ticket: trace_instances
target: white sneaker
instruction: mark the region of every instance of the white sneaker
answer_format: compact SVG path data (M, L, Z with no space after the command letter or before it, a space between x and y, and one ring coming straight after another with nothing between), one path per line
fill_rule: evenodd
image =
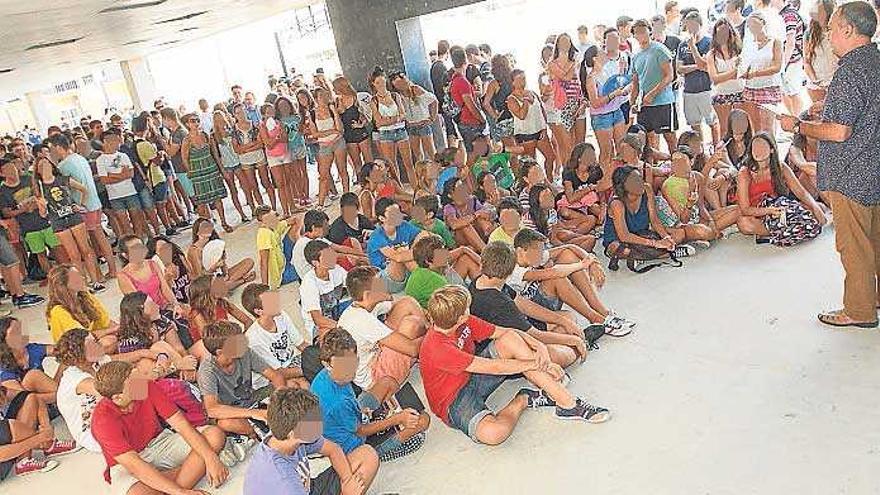
M675 247L674 254L676 258L684 258L694 256L697 252L695 247L689 244L681 244Z

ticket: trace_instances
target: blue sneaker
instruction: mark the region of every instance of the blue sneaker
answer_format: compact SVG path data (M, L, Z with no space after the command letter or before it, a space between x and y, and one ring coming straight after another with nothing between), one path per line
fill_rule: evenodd
M609 410L598 406L591 405L581 398L577 398L575 406L569 409L556 408L555 414L557 418L565 420L579 420L591 423L602 423L611 419L611 414Z

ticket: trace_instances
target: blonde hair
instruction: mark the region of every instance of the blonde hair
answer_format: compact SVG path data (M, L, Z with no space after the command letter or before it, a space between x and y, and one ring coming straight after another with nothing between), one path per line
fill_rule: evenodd
M427 303L426 312L428 318L432 324L442 329L449 329L453 327L463 315L467 313L469 309L471 301L471 296L467 289L459 285L447 285L434 292Z
M86 291L73 292L70 288L70 271L76 268L72 265L67 264L54 266L47 276L48 284L48 303L46 307L46 316L50 319L51 312L54 307L59 306L68 312L70 316L86 329L90 327L92 323L96 322L101 318L100 308L96 306L95 299Z
M350 82L346 77L340 76L332 81L332 85L333 89L336 93L353 97L357 98L357 94Z
M430 188L427 182L427 176L428 166L437 162L427 159L423 159L415 162L414 168L416 183L414 189L415 192L425 190L433 193Z

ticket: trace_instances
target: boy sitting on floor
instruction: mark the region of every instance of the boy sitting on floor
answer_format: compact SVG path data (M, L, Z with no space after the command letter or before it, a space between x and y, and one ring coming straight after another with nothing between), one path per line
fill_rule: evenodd
M546 346L527 334L513 329L494 326L470 314L471 298L467 290L460 286L450 285L435 292L429 301L427 311L432 324L425 338L420 354L420 367L426 395L432 411L448 425L463 432L476 442L492 445L500 444L509 437L525 408L555 407L555 416L560 419L576 419L598 424L610 419L610 412L572 395L560 382L564 374L561 368L550 361ZM540 390L523 388L510 403L497 413L493 413L486 404L487 399L509 376L521 374ZM489 340L479 355L475 355L476 344Z
M272 368L254 351L248 348L248 342L237 323L223 320L212 323L207 327L203 336L203 342L210 355L200 363L198 374L198 381L207 413L223 431L253 438L259 436L249 420L266 422L266 410L255 407L268 396L269 386L258 391L253 388L252 373L262 374L275 389L286 388L286 382L282 374Z
M308 210L303 217L303 233L296 242L293 249L292 262L301 281L313 267L307 262L304 255L305 247L311 240L319 239L331 244L335 251L342 256L344 268L350 269L357 265L367 264L367 258L360 246L352 247L332 243L326 238L329 227L329 217L321 210Z
M426 304L429 297L437 289L448 284L465 285L465 280L475 280L480 274L479 256L468 247L463 246L450 251L444 244L443 240L435 234L429 234L422 237L414 243L412 251L414 259L418 266L409 276L405 288L405 294L416 299L423 308Z
M313 268L304 278L300 287L300 301L303 320L305 324L305 330L314 338L337 326L337 322L343 311L352 303L345 283L347 274L346 270L337 263L338 255L329 243L322 240L311 240L306 246L304 254L306 260Z
M411 218L410 223L422 230L441 236L447 249L454 249L457 245L453 235L449 228L444 221L437 218L440 210L440 199L435 195L419 197L414 203L411 213Z
M497 210L500 225L489 235L489 242L500 241L512 245L514 236L522 229L522 217L523 211L522 206L517 198L509 196L500 200Z
M594 325L604 325L606 334L620 337L630 333L635 323L619 316L605 307L599 299L594 282L595 278L604 281L604 275L597 259L593 256L587 256L575 262L550 265L549 261L550 255L546 247L548 240L544 235L534 230L525 228L517 233L513 243L516 254L516 265L507 283L526 299L552 311L560 312L563 302ZM574 285L572 279L582 283L586 276L586 296Z
M410 297L404 297L390 304L393 300L379 276L375 267L357 267L347 274L346 285L353 302L340 316L338 326L347 329L357 343L358 367L353 383L363 390L368 390L382 403L406 381L419 350L426 326L424 314L417 301Z
M412 255L411 246L421 232L417 227L405 221L399 206L391 198L380 198L375 203L374 210L378 223L367 244L367 251L371 265L381 269L380 276L385 282L389 292L396 293L403 292L408 275L417 266Z
M318 399L308 391L297 389L278 390L272 395L267 413L267 418L272 435L262 442L255 450L245 475L243 495L315 495L362 494L368 490L378 470L379 463L376 453L372 447L365 445L355 448L347 456L339 446L322 436L323 427ZM319 453L330 460L332 467L312 479L308 457Z
M357 398L351 385L357 366L357 347L351 335L341 327L328 331L321 343L321 359L325 367L312 382L311 390L319 398L326 437L339 445L346 454L368 442L375 447L381 461L397 459L418 450L423 444L430 420L426 411L420 414L412 409L405 409L384 419L364 421L362 410L368 414L379 409L381 405L369 391L363 391ZM395 433L380 441L373 436L392 428L402 428Z
M277 290L271 290L267 284L252 283L244 288L241 298L243 307L256 318L245 334L250 348L272 368L280 372L289 386L308 387L308 383L304 380L301 367L301 352L306 348L307 344L303 335L286 312L281 309L280 296ZM257 377L257 389L267 384L264 377Z
M102 397L92 414L92 432L103 452L107 465L104 476L116 495L155 493L164 493L186 495L199 495L204 492L191 489L207 474L210 485L216 488L223 484L229 475L228 470L221 462L217 454L224 447L226 439L224 432L216 426L205 426L194 428L161 390L131 364L123 361L114 361L101 366L96 375L95 386ZM163 422L174 430L163 428Z
M548 310L516 293L506 282L512 271L515 264L515 259L512 249L502 242L491 242L485 249L482 257L484 268L483 275L471 283L469 287L472 300L471 313L475 316L493 324L516 329L526 333L546 345L549 350L551 359L560 366L567 367L579 359L584 360L587 354L585 333L575 322L573 317L565 312Z

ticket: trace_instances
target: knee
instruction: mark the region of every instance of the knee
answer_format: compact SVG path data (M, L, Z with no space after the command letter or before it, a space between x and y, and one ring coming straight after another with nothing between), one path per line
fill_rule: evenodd
M525 342L519 334L511 331L509 331L501 337L494 340L497 351L505 356L514 356L521 352L525 346Z
M379 458L377 453L373 447L368 445L362 445L351 452L348 457L350 461L357 461L351 464L360 463L360 470L371 476L378 471L379 463Z
M511 432L508 428L504 428L500 425L496 424L494 416L487 416L477 424L477 432L476 437L480 443L491 446L497 446L504 442L509 436Z
M395 309L404 315L410 315L422 318L424 314L421 307L416 299L410 296L402 296L395 304Z
M215 452L218 452L224 448L226 438L226 434L219 426L207 426L201 433Z

